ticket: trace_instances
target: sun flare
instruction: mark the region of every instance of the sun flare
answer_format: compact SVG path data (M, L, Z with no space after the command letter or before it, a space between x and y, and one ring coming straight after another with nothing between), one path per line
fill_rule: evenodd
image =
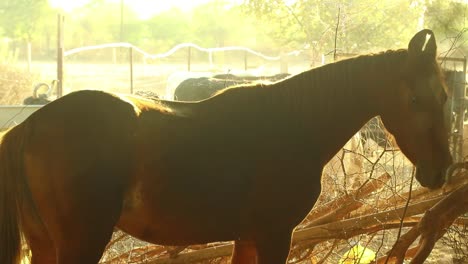
M126 6L130 8L137 13L140 18L145 19L150 17L156 14L166 11L172 8L177 8L184 11L189 11L195 7L199 5L217 0L173 0L169 1L151 0L105 0L106 2L115 3L122 3ZM49 0L50 7L56 8L68 13L91 2L91 0ZM243 2L243 0L223 0L222 2L226 3L239 4Z

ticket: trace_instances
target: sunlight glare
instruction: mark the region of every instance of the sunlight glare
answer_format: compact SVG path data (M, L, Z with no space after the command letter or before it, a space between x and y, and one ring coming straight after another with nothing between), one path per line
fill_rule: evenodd
M123 0L125 5L129 7L142 19L147 19L156 14L175 8L179 9L183 11L190 11L195 7L210 2L214 2L217 0L173 0L169 1L151 0ZM51 6L51 7L60 9L68 13L72 12L75 9L83 6L92 1L90 0L48 0ZM221 0L220 2L235 4L241 4L244 0ZM104 0L107 2L116 3L120 3L122 0Z
M62 10L66 12L70 12L77 8L81 7L87 4L91 0L49 0L49 3L52 8L56 8Z

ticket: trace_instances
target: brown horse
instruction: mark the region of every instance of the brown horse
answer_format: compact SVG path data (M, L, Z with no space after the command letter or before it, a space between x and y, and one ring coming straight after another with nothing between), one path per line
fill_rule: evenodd
M266 264L285 263L289 254L292 230L310 211L320 194L322 168L347 140L373 116L379 115L406 155L417 167L417 179L424 186L437 189L444 184L444 172L451 162L442 110L446 95L436 59L436 42L431 30L423 30L414 36L407 49L362 56L313 69L271 85L260 84L229 89L209 99L194 103L151 101L130 96L122 97L98 91L82 91L67 95L43 107L4 135L0 150L0 264L18 263L23 235L32 252L32 263L84 264L98 262L115 226L135 237L155 244L180 245L235 240L232 263L253 263Z

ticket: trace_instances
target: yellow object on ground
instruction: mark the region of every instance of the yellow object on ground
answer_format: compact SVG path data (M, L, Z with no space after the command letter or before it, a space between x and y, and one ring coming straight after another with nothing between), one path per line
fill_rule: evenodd
M370 249L357 244L348 251L344 253L342 257L339 261L338 263L341 264L368 264L372 263L375 259L376 257L376 253L372 250Z

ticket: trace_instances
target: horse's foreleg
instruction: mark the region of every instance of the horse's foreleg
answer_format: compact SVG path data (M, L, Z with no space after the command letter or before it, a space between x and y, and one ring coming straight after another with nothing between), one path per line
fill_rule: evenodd
M233 251L231 263L234 264L256 264L257 260L257 253L255 245L255 243L251 241L237 240L236 240L234 244L234 249Z
M291 232L283 232L276 230L265 234L261 238L257 240L256 244L257 248L258 260L257 264L285 264L288 258L289 253L291 244Z

